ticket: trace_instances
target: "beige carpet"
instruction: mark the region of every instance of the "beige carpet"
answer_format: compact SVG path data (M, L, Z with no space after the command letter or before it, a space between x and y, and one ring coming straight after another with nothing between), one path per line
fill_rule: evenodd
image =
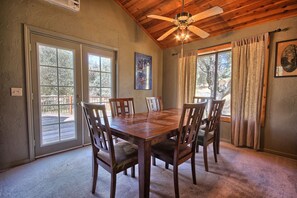
M191 175L190 162L185 163L179 167L179 177L180 197L249 197L253 198L260 197L290 198L297 197L297 161L261 152L256 152L249 149L236 148L226 143L221 143L221 153L218 157L218 164L214 163L212 152L212 146L209 146L209 168L210 172L205 172L204 168L202 152L198 153L196 157L196 163L197 185L193 185ZM65 198L96 197L109 197L110 175L103 168L99 169L99 174L95 196L91 194L91 147L87 147L40 159L25 165L13 168L5 172L0 173L0 197L7 198L13 197L20 198L61 197ZM151 176L150 197L174 197L172 166L169 170L164 169L164 163L157 160L157 166L151 168ZM117 184L116 197L138 197L138 177L136 173L136 179L119 173L117 176Z

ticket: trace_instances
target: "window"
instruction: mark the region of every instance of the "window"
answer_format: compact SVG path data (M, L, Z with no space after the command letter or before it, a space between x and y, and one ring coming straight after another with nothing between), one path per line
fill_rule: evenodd
M200 97L212 97L216 99L226 99L225 104L222 113L224 115L230 116L231 92L231 50L222 51L200 55L199 54L197 59L196 80L196 85L195 96Z

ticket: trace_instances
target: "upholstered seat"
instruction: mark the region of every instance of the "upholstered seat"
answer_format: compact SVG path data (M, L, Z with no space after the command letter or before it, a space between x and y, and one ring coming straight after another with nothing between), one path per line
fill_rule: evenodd
M127 142L120 142L115 144L114 143L114 147L115 161L117 166L122 166L128 164L133 161L137 160L138 150L136 145L131 144ZM111 161L109 153L104 151L105 150L100 150L97 155L97 156L108 164Z
M153 146L152 147L152 151L158 159L159 158L167 158L162 161L169 161L171 165L173 162L174 155L174 151L177 145L176 141L172 139L168 139L164 141ZM191 147L187 145L181 145L179 148L179 154L178 158L180 159L187 155L191 153Z
M205 135L205 131L206 130L201 130L201 127L198 133L198 137L197 138L198 144L203 144L204 138L206 138ZM212 132L208 132L207 139L207 141L212 140L210 139L214 138L214 131L210 131ZM203 128L205 129L205 127Z

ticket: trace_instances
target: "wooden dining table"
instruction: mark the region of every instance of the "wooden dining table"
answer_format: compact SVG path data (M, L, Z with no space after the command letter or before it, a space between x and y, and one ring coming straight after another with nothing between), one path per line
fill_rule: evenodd
M110 117L109 122L112 134L113 135L135 144L138 145L138 155L139 177L139 197L149 197L150 187L150 179L151 157L151 146L164 140L170 137L175 135L177 131L182 111L181 109L170 109L166 110L163 110L159 112L139 113L132 115L116 117Z

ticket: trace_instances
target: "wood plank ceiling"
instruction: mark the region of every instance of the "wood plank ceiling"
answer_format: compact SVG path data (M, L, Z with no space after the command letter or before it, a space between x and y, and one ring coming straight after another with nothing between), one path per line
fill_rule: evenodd
M250 26L270 21L297 16L297 0L185 0L185 10L193 15L202 12L215 6L221 7L224 11L222 14L210 17L193 23L192 25L194 25L209 33L210 37L225 33ZM164 21L148 18L147 15L151 14L164 16L174 18L176 14L180 13L182 9L182 0L115 0L143 29L161 48L168 48L182 44L176 40L173 33L162 41L156 41L159 37L174 26L174 24L167 21ZM201 38L191 33L190 38L188 42L192 42L201 39Z

